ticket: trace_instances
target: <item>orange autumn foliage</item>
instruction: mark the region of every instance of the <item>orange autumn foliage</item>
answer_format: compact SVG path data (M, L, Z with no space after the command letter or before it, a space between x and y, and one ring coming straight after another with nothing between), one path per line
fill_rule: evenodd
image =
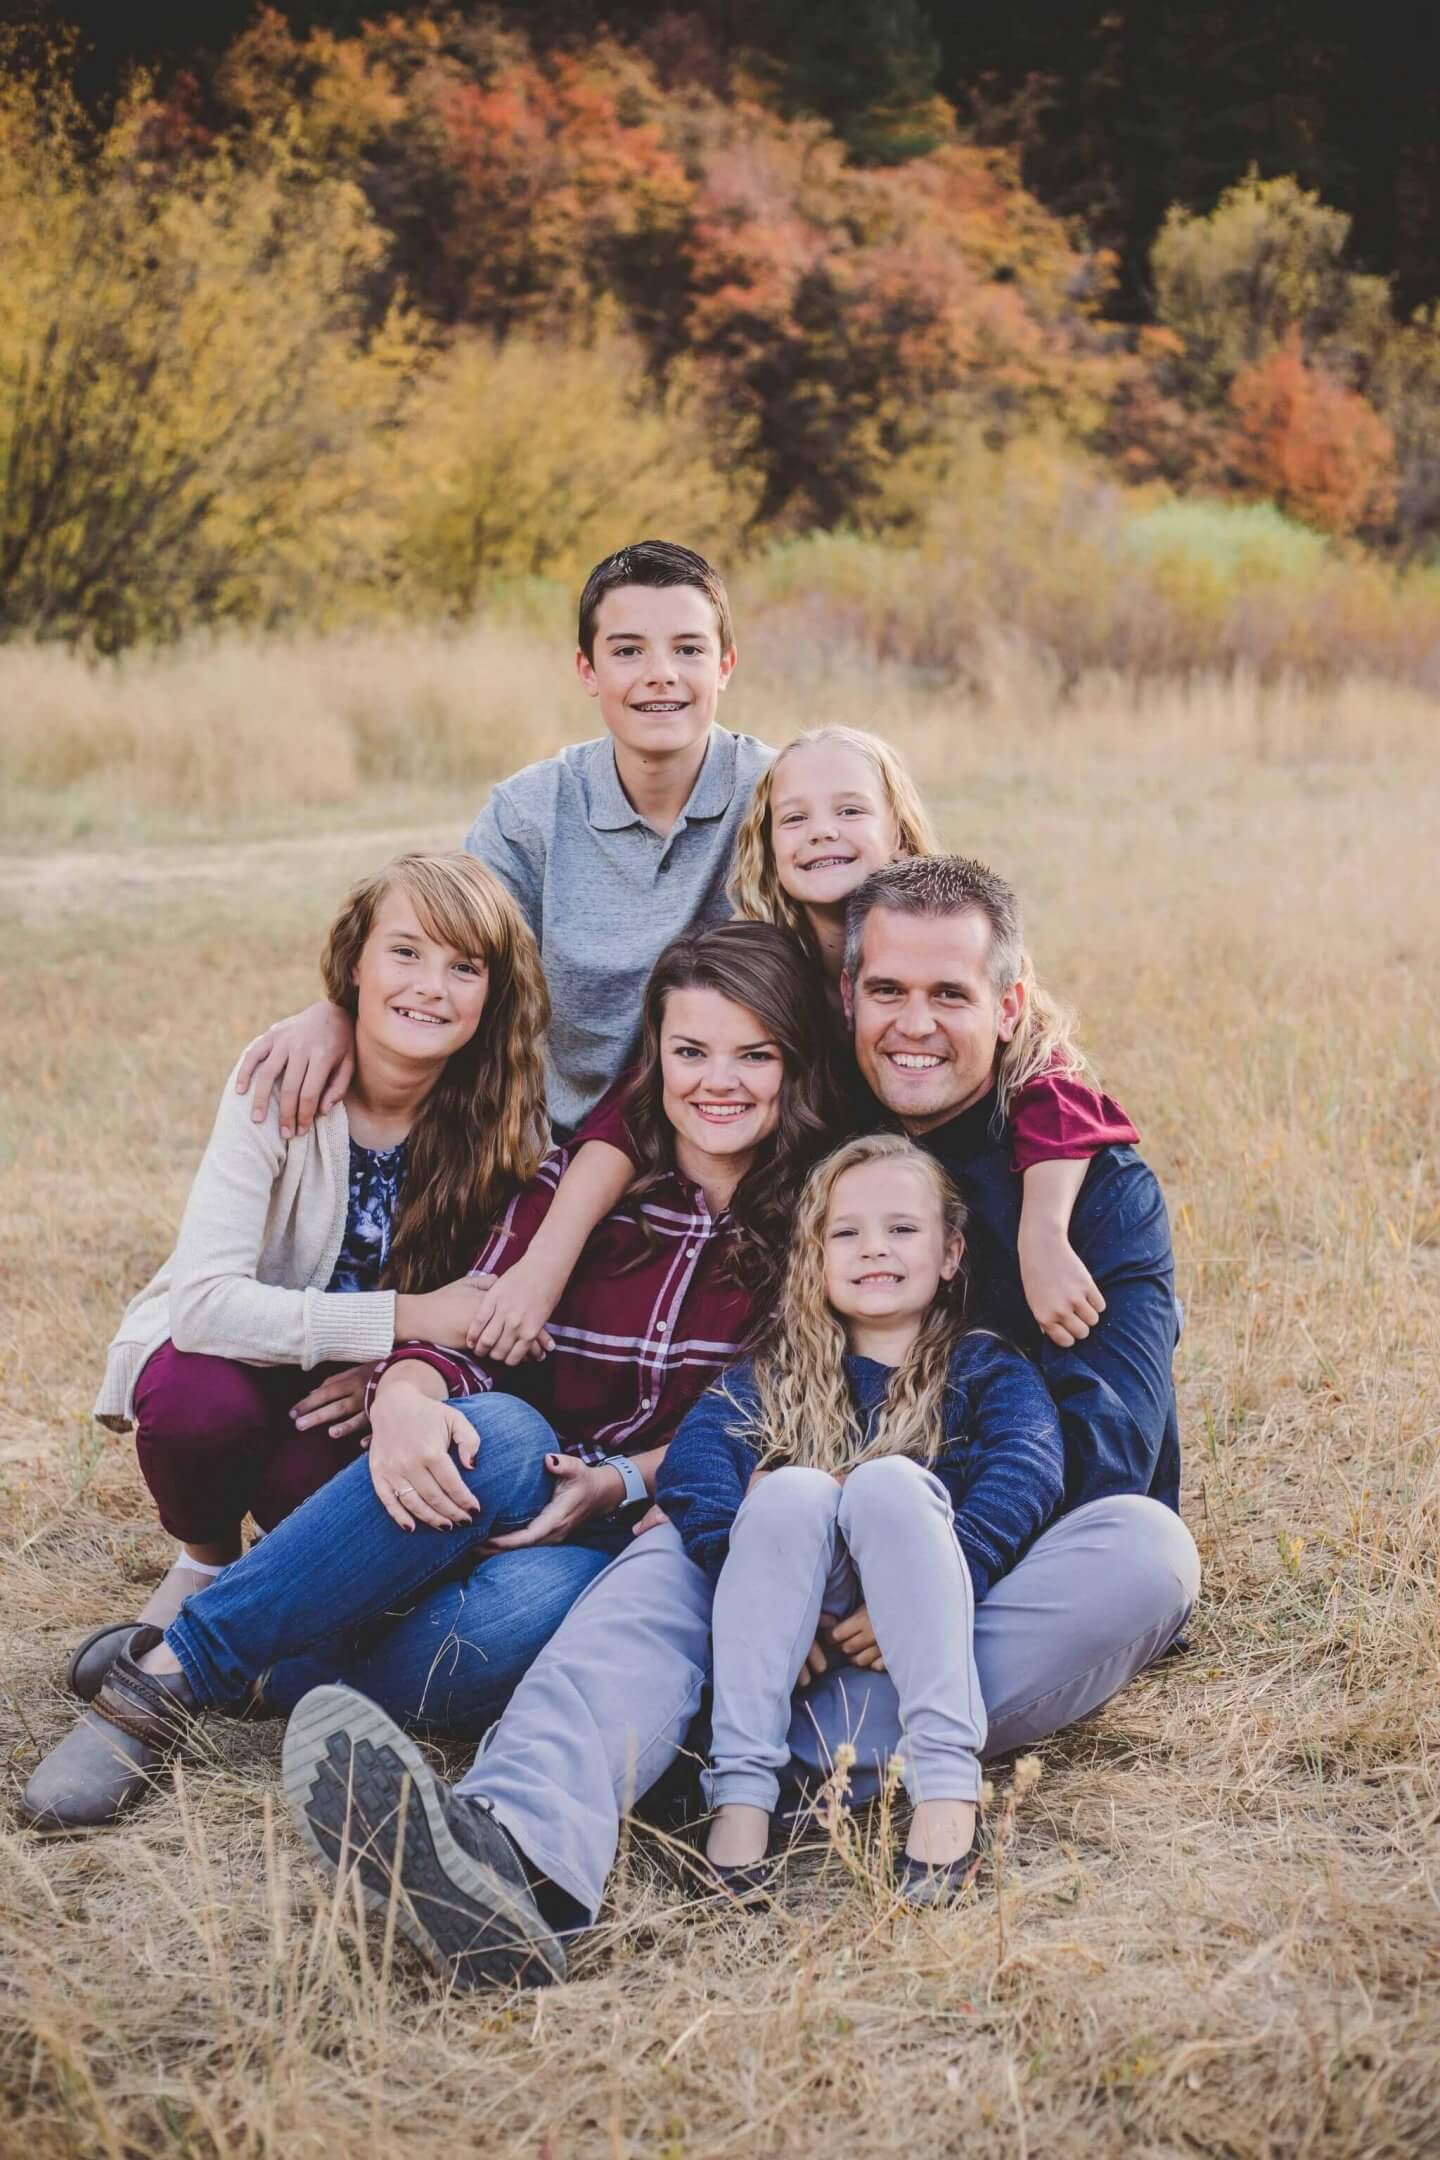
M1229 395L1235 417L1229 445L1232 464L1244 487L1322 530L1343 535L1383 525L1394 512L1396 479L1393 435L1387 423L1364 399L1304 359L1296 333L1262 361L1239 372Z
M564 53L511 65L487 81L447 84L437 103L444 157L454 184L454 216L442 245L459 274L468 318L502 331L523 322L584 330L607 294L644 312L647 284L664 280L689 208L690 182L642 96L647 86L641 68L606 53L600 65Z

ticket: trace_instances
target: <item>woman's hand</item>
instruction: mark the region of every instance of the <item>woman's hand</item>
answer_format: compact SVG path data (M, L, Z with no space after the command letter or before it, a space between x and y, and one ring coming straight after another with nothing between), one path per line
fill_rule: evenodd
M822 1617L821 1634L827 1646L837 1655L856 1667L884 1672L885 1667L866 1606L862 1604L841 1619Z
M372 1438L368 1459L372 1483L385 1510L402 1529L413 1530L419 1523L442 1530L468 1523L480 1512L479 1504L462 1479L451 1456L452 1446L464 1468L474 1468L480 1438L474 1427L447 1402L439 1402L411 1387L378 1391L372 1409Z
M395 1341L422 1341L454 1349L466 1348L470 1329L485 1295L493 1286L494 1278L484 1275L468 1275L432 1292L397 1295L395 1309Z
M364 1408L366 1389L376 1361L343 1369L332 1375L303 1397L291 1409L289 1415L298 1431L306 1431L321 1425L326 1426L331 1438L365 1434L369 1429L369 1421Z
M591 1517L613 1512L624 1500L624 1484L617 1472L605 1465L591 1466L568 1454L547 1454L544 1465L554 1480L554 1493L543 1509L523 1529L486 1541L485 1552L505 1551L538 1545L561 1543Z
M475 1277L488 1285L469 1327L466 1347L508 1367L547 1354L554 1346L545 1326L565 1284L556 1285L549 1272L528 1253L501 1278Z
M236 1092L252 1094L252 1118L263 1123L276 1087L280 1095L279 1128L283 1139L308 1131L318 1111L322 1116L344 1097L355 1072L354 1025L347 1013L325 999L274 1025L247 1047L236 1075Z

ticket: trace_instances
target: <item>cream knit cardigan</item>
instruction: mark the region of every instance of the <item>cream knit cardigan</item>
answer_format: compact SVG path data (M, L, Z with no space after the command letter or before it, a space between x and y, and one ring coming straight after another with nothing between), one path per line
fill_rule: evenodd
M329 1292L327 1288L344 1235L349 1193L349 1127L343 1104L315 1120L307 1134L285 1143L279 1135L277 1097L263 1122L252 1120L250 1099L236 1094L231 1073L187 1201L175 1251L128 1307L109 1350L94 1416L117 1430L134 1420L134 1385L147 1359L168 1339L181 1351L206 1353L262 1366L368 1362L387 1354L394 1342L395 1292Z

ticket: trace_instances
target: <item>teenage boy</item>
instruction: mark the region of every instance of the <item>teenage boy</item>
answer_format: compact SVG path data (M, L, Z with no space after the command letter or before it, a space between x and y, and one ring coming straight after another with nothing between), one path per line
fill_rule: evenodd
M554 1014L548 1045L548 1098L553 1124L567 1135L622 1072L634 1051L644 983L660 951L675 935L730 914L724 893L736 834L755 784L774 754L767 745L717 725L718 706L737 660L728 595L719 574L703 557L677 544L649 539L608 556L589 574L580 598L576 669L583 688L596 702L607 733L524 768L495 787L464 842L512 890L540 946ZM253 1089L257 1122L279 1087L282 1137L304 1131L344 1093L354 1033L343 1011L323 1000L257 1038L241 1064L236 1087Z
M738 826L773 751L758 740L720 728L716 712L737 660L728 595L720 576L703 557L677 544L651 539L617 551L592 569L580 597L576 668L583 689L597 702L606 733L525 768L495 787L464 842L512 891L540 947L553 1013L547 1048L547 1097L557 1139L568 1135L625 1069L635 1049L644 985L654 962L672 937L730 914L725 892ZM492 1287L479 1278L473 1349L513 1364L549 1346L542 1330L591 1230L631 1182L634 1167L618 1149L602 1144L581 1150L524 1262ZM346 1012L323 1000L257 1038L241 1060L236 1089L252 1088L257 1122L279 1087L281 1136L303 1131L343 1096L352 1071L353 1027Z

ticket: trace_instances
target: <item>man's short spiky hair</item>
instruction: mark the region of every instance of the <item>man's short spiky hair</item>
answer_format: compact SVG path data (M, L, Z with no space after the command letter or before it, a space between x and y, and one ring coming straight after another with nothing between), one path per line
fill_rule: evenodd
M703 593L715 609L722 655L734 642L730 606L724 582L717 571L699 554L680 545L658 540L645 540L616 551L594 567L584 584L579 605L578 644L586 659L593 661L596 613L605 595L622 587L637 586L656 588L692 587Z
M846 911L845 968L853 983L858 972L865 921L875 908L910 916L956 917L973 912L982 913L992 928L987 968L997 997L1020 979L1024 965L1023 917L1018 897L1011 886L980 860L953 855L928 855L897 860L874 873L850 895Z

